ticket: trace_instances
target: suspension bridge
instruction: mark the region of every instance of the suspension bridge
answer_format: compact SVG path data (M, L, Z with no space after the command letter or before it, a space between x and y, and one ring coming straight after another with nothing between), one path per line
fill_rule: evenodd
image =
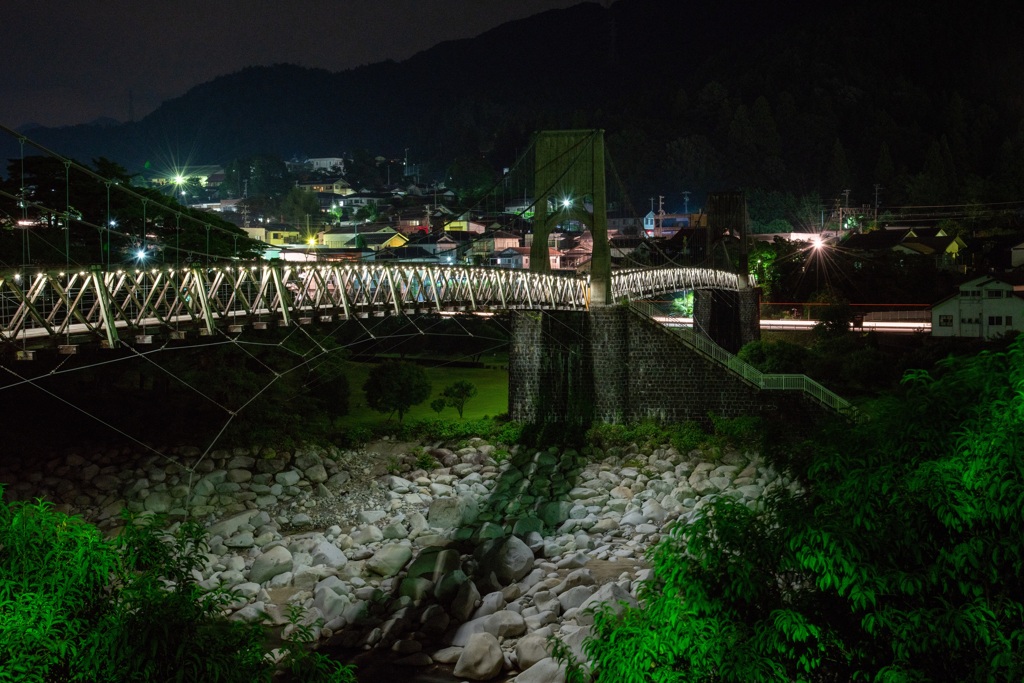
M54 343L66 353L73 353L78 344L96 341L112 349L123 343L150 343L156 335L183 336L191 330L210 336L220 329L228 332L377 316L459 312L490 313L505 310L589 310L593 307L683 290L751 291L745 275L707 267L633 268L613 271L609 245L603 131L544 131L536 134L529 155L515 165L528 170L532 235L530 270L417 263L337 262L304 263L258 260L258 247L239 229L138 187L108 162L91 169L41 147L44 156L26 156L25 147L34 144L20 135L21 158L11 160L8 180L0 186L0 210L5 206L22 241L19 266L0 267L0 343L27 349ZM549 236L558 225L583 225L593 236L593 248L587 273L552 271L548 256ZM60 263L64 265L36 266L29 263ZM135 263L117 265L111 258Z
M550 131L537 134L534 141L531 270L416 263L303 263L251 260L238 255L239 230L226 229L159 198L142 194L50 152L50 177L63 175L63 203L57 186L45 192L25 181L25 157L21 158L21 182L14 192L0 188L0 197L23 216L24 264L28 262L32 226L44 226L63 238L64 267L11 266L0 269L0 344L31 360L35 348L55 346L59 354L75 355L80 344L93 342L108 348L154 343L154 338L183 339L193 331L201 336L392 315L547 311L548 316L513 315L513 340L510 347L510 413L516 418L588 423L592 419L707 419L708 411L727 416L766 410L800 410L790 399L763 399L762 389L795 389L818 405L840 410L848 403L804 377L782 382L741 371L731 355L708 351L724 346L733 351L759 335L758 295L741 257L739 273L710 267L683 266L612 269L608 228L603 131ZM686 290L695 292L695 323L706 341L677 338L634 309L616 305ZM594 240L588 273L552 272L548 251L549 233L568 220L584 226ZM127 192L136 205L137 234L120 230L111 210L112 193ZM742 226L745 214L735 201L715 213L718 231ZM128 245L142 255L136 267L112 266L110 257L115 239L122 253ZM79 266L80 259L90 234L98 237L99 264ZM174 255L159 266L142 266L154 243ZM77 203L88 202L96 213L106 198L106 217L90 219ZM206 264L180 263L184 251L203 253ZM72 169L88 181L84 190L79 177L72 204ZM182 220L206 228L183 233ZM218 262L209 263L215 244L222 245Z
M301 265L244 263L233 266L135 269L21 272L0 273L0 341L22 346L58 343L62 352L73 353L77 344L93 340L113 349L124 341L150 343L154 334L182 338L191 329L210 336L220 329L235 334L247 327L255 329L390 315L463 312L490 313L505 310L588 310L592 304L590 279L587 275L531 272L499 268L410 264ZM615 301L651 297L668 292L701 289L740 290L740 279L736 274L701 267L622 270L611 275L611 294Z

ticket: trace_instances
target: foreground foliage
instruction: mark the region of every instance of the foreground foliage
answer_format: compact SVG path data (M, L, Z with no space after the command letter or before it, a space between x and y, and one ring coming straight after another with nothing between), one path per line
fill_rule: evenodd
M227 590L205 590L197 584L191 573L205 565L205 531L195 522L182 523L172 535L162 531L162 518L129 519L120 536L107 541L98 529L79 518L56 512L48 502L7 502L0 498L0 682L72 682L170 681L203 683L270 682L276 667L264 656L264 631L261 625L225 619L220 611L236 597ZM284 643L284 668L295 680L353 682L352 668L339 666L308 650L308 632L297 630L298 637Z
M875 681L897 683L924 681L1007 681L1024 679L1024 410L1024 343L1018 339L1004 352L945 360L933 372L917 371L905 375L902 396L878 403L869 421L854 428L834 424L815 440L789 449L774 465L788 468L800 486L774 488L757 511L724 497L709 505L693 523L676 527L651 553L653 573L641 590L642 607L617 616L607 608L596 615L593 637L584 644L599 680L620 683L647 681Z

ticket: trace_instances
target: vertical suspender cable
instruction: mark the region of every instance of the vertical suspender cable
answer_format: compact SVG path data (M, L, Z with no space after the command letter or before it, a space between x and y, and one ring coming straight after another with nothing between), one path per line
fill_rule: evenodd
M106 225L104 230L100 232L100 263L104 265L104 256L106 255L105 271L109 271L110 230L112 226L112 222L110 210L110 193L111 181L107 180L105 183L106 189L107 212L106 213ZM104 249L103 238L104 233L106 233L107 239L106 249Z
M180 213L176 212L175 217L176 220L175 231L176 238L175 243L175 258L173 279L180 277L180 272L179 267L180 263ZM175 299L184 296L178 280L172 280L174 284L175 295ZM179 315L174 316L175 324L175 330L178 331L178 322Z
M65 295L67 299L65 303L66 310L65 314L68 320L66 327L66 343L70 346L71 342L70 338L71 320L73 319L71 307L73 299L67 285L70 281L71 277L70 272L70 234L71 216L70 193L70 171L71 161L66 159L63 161L65 168L65 223L64 227L65 235L65 255L66 259L65 276Z
M141 233L142 231L141 250L138 256L140 261L145 258L146 254L147 238L146 231L147 233L147 207L149 199L147 198L142 198L143 211L142 226Z
M20 192L20 203L22 211L23 226L22 241L22 265L27 268L31 260L29 233L27 201L25 183L25 157L24 146L27 139L23 136L19 138L20 152L20 169L21 173Z

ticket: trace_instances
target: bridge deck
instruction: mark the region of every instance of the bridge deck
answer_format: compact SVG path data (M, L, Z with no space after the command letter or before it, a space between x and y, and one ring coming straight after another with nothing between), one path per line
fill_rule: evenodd
M217 268L102 270L15 272L0 273L0 341L28 344L87 338L98 339L114 347L119 341L119 331L131 330L137 337L160 330L196 327L211 334L218 326L259 325L291 325L316 319L325 320L432 312L466 311L471 312L523 309L587 310L590 304L590 277L573 273L543 274L500 268L408 264L312 265L299 266L259 263ZM693 267L620 271L611 276L614 300L656 295L666 292L705 288L736 289L741 286L737 274Z

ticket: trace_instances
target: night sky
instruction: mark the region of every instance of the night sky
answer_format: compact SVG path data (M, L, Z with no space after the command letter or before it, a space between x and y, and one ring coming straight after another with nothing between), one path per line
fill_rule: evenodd
M573 6L586 0L286 0L222 0L218 2L156 2L149 0L7 0L0 15L0 123L15 128L28 123L53 126L89 122L100 117L128 121L130 96L136 121L152 111L163 101L182 95L191 87L248 66L288 63L339 71L389 59L400 61L443 41L474 37L503 23L551 9Z

